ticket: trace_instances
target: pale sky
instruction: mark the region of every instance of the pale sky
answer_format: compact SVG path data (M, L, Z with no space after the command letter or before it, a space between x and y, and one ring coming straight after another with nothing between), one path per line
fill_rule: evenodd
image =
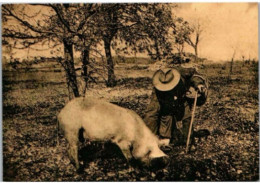
M243 54L247 58L258 58L258 3L180 3L178 8L176 12L177 15L182 17L189 22L195 22L199 20L204 28L204 32L202 34L202 40L199 46L199 56L205 57L209 59L216 60L226 60L231 58L235 48L236 50L236 59L240 59Z
M199 56L207 58L214 61L225 60L230 60L236 48L236 59L240 59L243 54L246 59L250 57L251 59L255 58L258 59L258 3L179 3L177 8L174 11L176 16L180 16L192 24L193 23L199 20L203 28L202 39L199 45ZM29 56L52 56L45 51L43 52L39 52L31 49L29 50L18 50L14 52L21 58L26 58L29 52ZM187 44L186 51L194 53L194 51ZM54 53L60 56L63 54L59 51ZM140 56L146 56L142 54L137 54Z

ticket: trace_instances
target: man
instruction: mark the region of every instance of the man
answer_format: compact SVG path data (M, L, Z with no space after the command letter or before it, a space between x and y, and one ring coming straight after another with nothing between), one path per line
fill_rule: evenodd
M154 73L153 78L153 86L154 86L151 97L151 100L147 108L146 114L144 120L147 125L153 133L157 134L164 142L166 151L172 149L169 145L170 142L176 145L185 145L187 140L191 118L191 114L194 98L192 91L198 91L197 104L199 106L204 104L206 100L207 96L207 89L208 87L206 79L199 74L198 73L195 68L168 68L160 69ZM193 138L192 133L191 134L191 138Z

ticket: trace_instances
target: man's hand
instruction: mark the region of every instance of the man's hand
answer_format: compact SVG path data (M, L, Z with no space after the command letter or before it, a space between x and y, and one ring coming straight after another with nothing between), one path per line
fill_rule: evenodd
M201 84L196 87L198 88L196 88L199 93L205 93L206 91L206 87L203 85Z

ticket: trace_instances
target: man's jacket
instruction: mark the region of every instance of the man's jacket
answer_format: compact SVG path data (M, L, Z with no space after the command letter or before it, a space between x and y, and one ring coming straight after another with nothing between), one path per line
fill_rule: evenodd
M200 84L204 85L207 90L206 78L201 75L197 72L195 68L183 68L179 67L174 69L176 69L180 72L181 76L181 81L183 84L179 87L169 92L159 92L154 88L152 92L150 104L147 107L146 114L144 120L149 128L156 134L158 133L158 129L160 124L168 120L172 120L173 119L166 116L172 116L175 122L184 120L191 117L191 110L194 99L186 97L191 86L195 88ZM206 93L198 95L197 101L197 105L203 105L206 101L207 95L207 91Z

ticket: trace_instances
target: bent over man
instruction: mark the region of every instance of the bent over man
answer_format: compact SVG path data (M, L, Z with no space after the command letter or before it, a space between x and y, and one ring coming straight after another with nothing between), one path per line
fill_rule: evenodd
M168 68L160 69L154 73L152 81L154 86L151 97L151 100L147 108L144 120L146 124L151 130L151 131L157 135L163 140L166 148L171 148L169 145L170 142L176 145L185 145L188 136L189 128L191 117L192 106L194 101L194 96L192 96L192 91L198 90L197 106L204 105L207 97L207 91L208 87L206 79L197 72L195 68L179 68ZM193 138L192 133L191 134L191 138Z

